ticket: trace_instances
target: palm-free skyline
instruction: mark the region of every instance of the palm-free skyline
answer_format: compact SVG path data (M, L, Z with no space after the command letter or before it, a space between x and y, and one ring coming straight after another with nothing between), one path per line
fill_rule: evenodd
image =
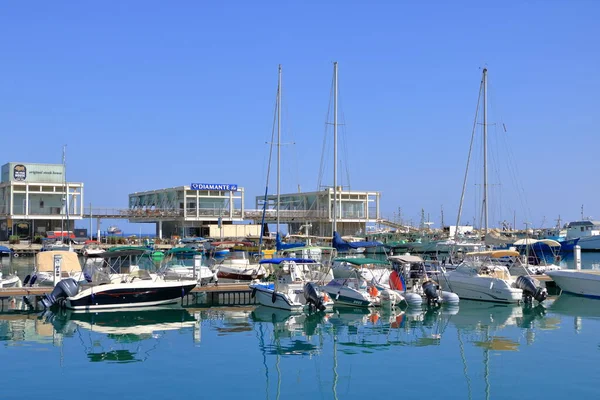
M0 18L0 34L3 52L0 82L0 130L4 139L2 164L11 161L61 163L62 145L67 144L67 179L85 182L85 202L98 207L127 207L128 193L204 182L239 184L246 189L246 207L254 209L254 198L264 192L277 82L278 63L283 65L283 142L296 144L282 146L282 193L317 190L324 135L331 135L328 116L333 62L339 62L340 96L340 181L351 189L381 191L382 215L392 220L401 206L404 221L419 222L422 207L438 227L442 205L446 225L455 223L483 66L489 68L490 225L517 218L517 227L551 225L560 213L563 221L579 219L583 203L585 216L599 217L596 158L600 79L597 74L600 6L591 1L521 2L253 2L157 2L137 1L97 4L59 1L50 3L4 5ZM481 139L475 145L462 222L479 222ZM323 171L322 183L332 185L331 167ZM329 138L325 164L331 163ZM275 192L274 173L269 190Z

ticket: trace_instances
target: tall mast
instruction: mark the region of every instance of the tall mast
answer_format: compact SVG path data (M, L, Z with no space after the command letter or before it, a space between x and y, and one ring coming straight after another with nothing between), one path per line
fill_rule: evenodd
M334 132L333 149L334 147L333 164L333 178L334 196L333 219L333 224L332 228L334 232L337 231L337 124L337 110L338 106L337 102L338 88L338 63L334 61L334 123L333 121Z
M484 68L483 71L483 175L483 196L484 218L484 226L485 234L488 235L488 194L487 171L487 68Z
M280 227L280 181L281 141L281 102L282 80L282 69L281 64L279 64L278 73L278 81L277 104L277 193L276 216L276 232L279 233Z

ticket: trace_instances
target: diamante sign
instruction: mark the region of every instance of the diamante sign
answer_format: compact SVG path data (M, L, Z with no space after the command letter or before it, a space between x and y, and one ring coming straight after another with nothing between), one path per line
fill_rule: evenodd
M190 188L191 186L191 190L214 190L233 191L237 191L238 189L238 185L236 184L218 184L196 183L191 183Z

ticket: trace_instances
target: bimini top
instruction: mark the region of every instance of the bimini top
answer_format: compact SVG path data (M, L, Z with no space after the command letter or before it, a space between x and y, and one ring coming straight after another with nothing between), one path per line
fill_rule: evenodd
M497 250L495 251L474 252L470 252L465 255L468 256L477 256L494 258L511 257L516 257L520 256L520 253L516 251L508 250Z
M543 239L539 240L533 239L520 239L515 242L514 245L518 246L522 246L531 245L538 243L546 244L547 246L554 247L560 247L561 245L560 243L554 240L548 239Z
M337 258L333 261L341 262L345 262L358 266L373 264L387 265L389 263L386 261L376 259L366 258L357 258L359 257L354 258L348 257L350 258Z
M50 272L54 271L54 256L61 256L62 259L61 264L61 270L67 272L81 272L81 267L77 253L70 251L44 251L36 254L36 268L38 272Z
M393 261L397 261L407 263L411 263L424 262L424 261L421 257L412 255L396 255L394 256L390 256L389 255L388 260Z
M11 253L11 249L5 246L0 246L0 253Z
M261 260L260 259L259 264L280 264L283 262L292 262L304 264L309 263L316 263L316 261L311 259L297 258L274 258L272 259L267 259Z
M107 251L100 253L90 254L86 257L91 258L101 258L106 259L123 258L131 256L140 256L146 253L149 250L142 248L138 248L136 249L132 249L116 251Z
M164 254L170 255L173 254L200 254L203 252L196 249L188 247L175 247L170 249Z

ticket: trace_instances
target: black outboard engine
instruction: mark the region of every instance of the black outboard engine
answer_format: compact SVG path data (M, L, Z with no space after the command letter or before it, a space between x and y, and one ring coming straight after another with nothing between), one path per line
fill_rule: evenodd
M60 280L58 283L50 294L46 294L41 300L42 305L46 308L49 308L58 302L69 297L75 296L78 292L78 283L72 278Z
M436 303L438 302L439 298L438 289L437 285L434 281L430 280L426 280L422 285L423 291L426 297L429 304Z
M517 279L515 283L517 288L522 289L527 300L533 298L539 302L543 302L548 296L547 289L540 287L539 282L530 276L524 275L520 275Z
M307 282L304 286L304 296L307 304L314 306L315 309L322 311L326 309L325 305L323 304L323 300L316 286L313 282Z

